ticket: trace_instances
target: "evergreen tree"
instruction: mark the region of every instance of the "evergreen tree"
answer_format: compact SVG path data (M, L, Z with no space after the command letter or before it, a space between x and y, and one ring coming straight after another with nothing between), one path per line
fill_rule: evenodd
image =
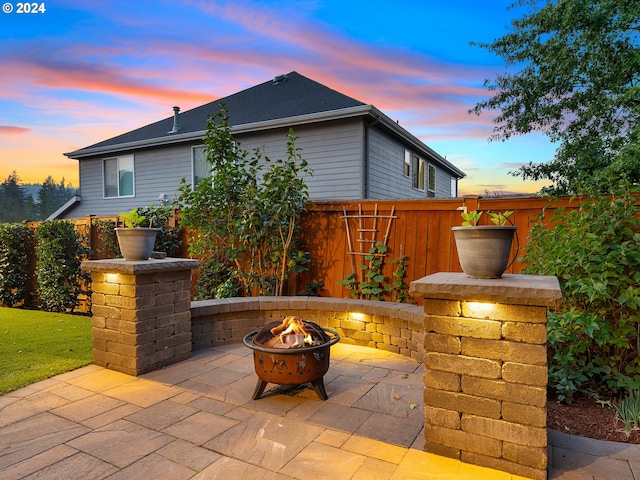
M0 185L0 222L7 223L14 223L29 220L34 220L33 203L28 201L29 197L26 193L23 187L20 186L20 179L14 170Z
M40 220L45 220L52 213L62 206L75 192L75 190L69 186L65 186L64 177L57 185L52 176L48 176L43 183L38 193L37 213Z

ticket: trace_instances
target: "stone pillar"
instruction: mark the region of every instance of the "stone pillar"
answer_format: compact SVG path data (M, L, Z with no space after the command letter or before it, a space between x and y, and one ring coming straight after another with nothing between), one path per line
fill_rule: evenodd
M546 398L547 375L546 321L547 307L561 304L562 296L557 278L526 275L506 275L499 279L471 279L460 273L437 273L411 283L411 294L424 297L425 371L424 379L425 451L539 480L547 479L547 459Z
M135 376L190 358L191 354L191 270L200 265L198 260L167 258L141 261L126 261L122 259L87 261L82 263L82 269L91 272L92 284L92 316L93 356L95 364Z

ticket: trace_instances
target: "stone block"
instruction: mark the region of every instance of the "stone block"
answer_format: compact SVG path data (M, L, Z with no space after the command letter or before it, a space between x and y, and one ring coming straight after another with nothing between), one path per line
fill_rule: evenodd
M434 389L455 392L461 392L461 378L459 374L444 372L433 370L425 370L423 377L425 386Z
M475 357L510 362L542 366L546 366L547 362L547 353L545 345L530 345L517 342L513 342L502 340L495 340L471 338L462 338L462 354L471 357Z
M455 300L446 300L425 298L423 304L423 310L426 315L458 317L461 315L461 306L459 301Z
M502 367L502 378L506 381L513 383L517 383L534 386L546 387L548 383L548 370L546 366L528 365L519 363L505 362Z
M461 353L461 341L459 337L434 333L426 333L424 336L424 346L426 351L433 352L451 354L456 355Z
M425 387L423 394L423 398L425 406L440 408L457 411L464 414L469 414L482 416L495 419L499 419L501 414L501 408L500 401L478 397L457 392L447 392Z
M474 377L470 375L463 375L461 383L462 387L462 391L466 393L493 399L510 401L514 403L518 403L543 407L546 405L546 389L544 388L511 383L500 380L487 379Z
M502 327L502 337L506 340L531 344L545 345L547 341L547 331L546 324L543 323L505 322Z
M424 409L424 416L426 424L441 426L450 429L459 430L461 427L460 413L459 412L446 409L426 406Z
M494 439L456 429L450 429L435 425L431 425L425 424L425 438L427 441L439 444L462 451L473 452L492 457L499 458L502 452L502 442Z
M538 428L519 424L498 419L463 414L462 419L462 430L469 433L524 446L546 448L547 444L547 433L545 428Z
M491 378L496 379L501 377L501 366L498 361L481 358L477 358L460 355L454 355L430 352L425 352L425 368L430 369L460 374L465 374L485 378Z
M425 317L425 333L436 333L455 336L494 339L500 339L502 334L501 331L502 323L497 321L473 318L454 317L432 316L429 315Z
M524 465L539 469L547 469L547 453L546 448L538 448L530 447L504 442L503 447L503 457L508 460Z
M519 403L513 403L506 401L502 401L502 418L505 420L510 422L542 428L546 427L546 408L537 406L527 405Z

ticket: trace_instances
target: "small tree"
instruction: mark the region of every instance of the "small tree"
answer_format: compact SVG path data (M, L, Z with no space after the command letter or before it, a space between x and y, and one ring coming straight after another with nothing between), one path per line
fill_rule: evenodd
M29 255L32 243L31 240L31 233L25 224L0 224L0 302L5 305L10 307L23 303L26 299L26 285L28 280L29 264Z
M36 257L36 272L38 284L38 294L42 308L48 311L60 312L73 311L79 302L79 295L88 293L86 286L90 281L90 274L81 270L81 262L89 256L90 250L84 243L71 222L54 220L41 223L36 230Z
M190 254L204 260L201 267L214 269L210 272L202 271L200 278L209 283L228 268L247 294L280 295L288 275L301 271L309 256L296 246L295 236L299 218L308 200L308 192L304 177L312 173L295 146L295 135L289 131L287 146L288 160L269 160L259 149L252 152L242 150L231 134L226 109L222 104L217 115L209 119L204 141L207 161L211 164L211 175L192 187L183 178L180 190L181 224L189 229L192 235L189 245ZM216 291L233 292L232 285L227 284L224 288L210 287L212 297Z

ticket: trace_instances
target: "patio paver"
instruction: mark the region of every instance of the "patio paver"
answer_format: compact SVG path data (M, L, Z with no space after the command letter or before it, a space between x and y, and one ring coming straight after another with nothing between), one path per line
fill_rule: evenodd
M516 479L520 477L423 452L422 387L423 367L412 360L383 351L340 344L333 346L331 366L324 379L329 399L323 403L311 388L270 386L262 399L251 400L256 381L251 351L240 344L193 352L191 359L137 378L91 365L38 383L0 397L0 477L4 479L122 479L153 478L182 479L339 480L405 480ZM638 447L608 450L605 444L594 455L589 441L579 443L576 451L566 437L553 437L554 463L548 471L551 480L640 478Z

